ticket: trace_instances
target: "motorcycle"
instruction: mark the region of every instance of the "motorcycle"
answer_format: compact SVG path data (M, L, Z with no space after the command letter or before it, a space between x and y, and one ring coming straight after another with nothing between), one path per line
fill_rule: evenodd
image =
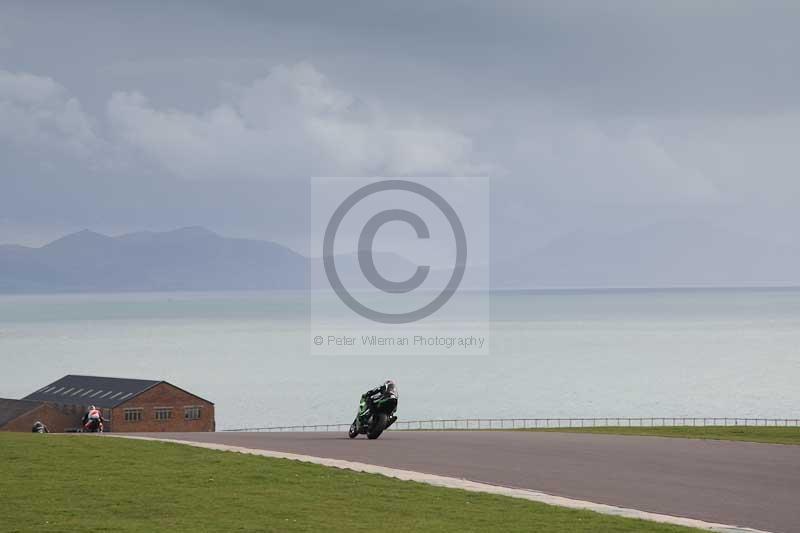
M84 431L92 433L103 433L104 428L102 420L96 419L90 419L84 426Z
M376 439L397 420L396 412L398 403L398 395L396 386L392 383L383 391L376 392L370 397L362 396L356 417L349 429L348 436L352 439L361 434L366 434L369 440Z

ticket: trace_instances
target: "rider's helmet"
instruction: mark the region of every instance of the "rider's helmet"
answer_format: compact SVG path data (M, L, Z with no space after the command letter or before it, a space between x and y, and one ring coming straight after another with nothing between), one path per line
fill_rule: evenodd
M92 410L94 410L97 408L93 405L92 404L89 408L90 412Z
M396 385L394 381L390 379L389 379L385 381L384 386L385 390L388 392L396 393Z

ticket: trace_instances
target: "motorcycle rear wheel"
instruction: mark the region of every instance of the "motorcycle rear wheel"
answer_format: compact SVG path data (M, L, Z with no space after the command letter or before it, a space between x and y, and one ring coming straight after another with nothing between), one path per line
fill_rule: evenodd
M381 434L385 428L387 424L387 415L384 413L379 413L374 416L374 420L372 425L371 425L367 434L368 439L373 440L378 438Z

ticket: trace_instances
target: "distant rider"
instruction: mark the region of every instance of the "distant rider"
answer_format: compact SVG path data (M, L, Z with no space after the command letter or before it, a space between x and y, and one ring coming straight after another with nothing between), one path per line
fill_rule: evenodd
M362 398L366 403L367 408L371 411L373 407L373 402L372 397L379 393L383 394L387 391L393 391L396 395L397 388L395 383L393 380L389 379L379 386L372 389L366 392L362 396Z
M49 433L49 431L46 425L41 422L42 421L37 420L33 425L32 430L33 433Z
M93 405L91 405L89 409L82 419L82 422L85 429L89 429L96 424L95 428L100 426L99 425L105 421L100 410Z
M377 439L383 431L393 425L397 420L396 412L398 401L397 385L391 380L387 380L382 384L362 394L356 417L349 429L348 434L350 439L356 438L359 434L366 434L369 439Z

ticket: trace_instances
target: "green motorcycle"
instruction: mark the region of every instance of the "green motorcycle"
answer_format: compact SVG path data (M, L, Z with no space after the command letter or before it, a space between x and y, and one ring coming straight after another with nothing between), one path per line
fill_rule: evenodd
M349 429L348 436L352 439L361 434L366 434L368 439L376 439L398 419L395 415L398 404L398 396L396 384L388 380L384 385L366 394L362 395L356 417Z

